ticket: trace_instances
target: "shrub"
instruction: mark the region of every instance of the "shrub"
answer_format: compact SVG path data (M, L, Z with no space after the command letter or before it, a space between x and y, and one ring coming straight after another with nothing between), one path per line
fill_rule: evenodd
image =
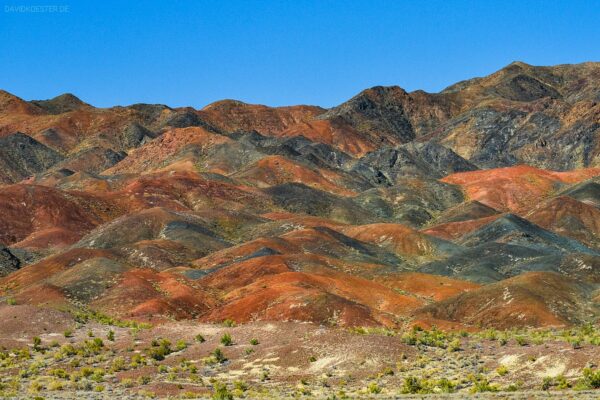
M417 338L415 333L405 333L401 338L402 342L403 342L408 345L416 345L417 341Z
M473 385L471 389L472 394L473 393L486 392L494 392L499 391L497 387L493 385L491 385L487 379L481 376L477 376L472 378Z
M552 377L544 377L541 386L541 390L546 391L550 389L553 384L553 380Z
M452 352L459 351L461 348L461 341L458 339L453 339L448 345L448 350Z
M121 386L128 388L130 388L134 386L134 381L130 378L125 378L120 381Z
M269 372L270 371L266 370L262 372L261 377L261 381L265 381L270 380Z
M181 351L186 349L187 347L187 343L183 340L178 340L176 344L176 351Z
M115 332L113 330L109 330L107 335L107 339L110 341L114 341L115 339Z
M254 338L250 340L250 344L254 346L258 345L259 343L258 339Z
M523 336L517 336L515 339L518 345L523 346L527 346L528 344L527 338Z
M242 392L244 392L248 390L248 385L243 381L242 381L239 380L234 382L234 386L236 390L238 390Z
M168 367L164 365L159 365L158 368L158 372L161 373L167 373L168 371Z
M63 390L64 386L64 385L61 381L57 380L52 380L48 383L48 387L47 387L49 391L56 391Z
M583 378L578 386L582 386L588 389L600 389L600 370L595 370L595 371L590 368L585 368L583 371Z
M572 338L569 340L568 341L571 345L573 349L577 349L581 348L581 345L582 339L578 337L574 337L576 338Z
M567 389L571 387L571 385L566 379L564 376L565 375L560 375L555 378L556 386L559 389Z
M447 379L446 378L442 378L433 384L434 387L443 393L451 393L455 391L456 385Z
M99 338L95 338L92 340L88 340L84 341L82 350L83 354L87 356L99 354L104 346L104 345L103 341Z
M494 328L490 328L484 332L484 338L488 339L489 340L496 340L498 336L497 333L497 332Z
M218 382L215 382L212 397L213 400L233 400L233 396L228 390L226 385L222 383Z
M236 322L231 319L226 319L223 321L223 325L226 327L234 327Z
M122 357L118 357L114 358L111 364L111 369L110 367L111 372L117 372L125 369L125 359Z
M39 350L42 342L41 343L41 338L37 336L36 336L32 338L33 342L33 346L34 350Z
M199 334L195 336L195 341L201 343L205 342L205 337L204 339L203 335Z
M375 394L377 394L381 393L382 390L376 382L373 382L369 384L367 388L368 393Z
M514 384L509 384L504 390L504 391L509 392L515 392L519 390L518 386Z
M172 353L171 345L170 341L166 339L158 340L154 339L151 344L153 346L147 350L147 355L155 360L160 361L164 360L166 356Z
M496 372L501 376L505 376L508 372L508 368L504 365L500 365L496 370Z
M63 369L52 369L47 373L51 376L52 376L63 379L67 379L69 378L69 374Z
M411 376L405 378L403 384L402 389L402 393L407 394L416 394L421 392L422 388L421 386L418 378Z
M217 363L222 363L226 361L227 361L227 359L224 354L220 348L217 348L213 351L212 355Z
M221 337L220 342L225 346L231 346L233 343L231 335L228 333L226 333Z
M13 306L17 304L16 300L13 298L8 298L6 301L7 304Z
M73 333L71 329L68 329L64 331L63 334L65 338L69 338L73 336Z
M455 391L456 385L452 382L445 378L438 380L419 379L410 375L409 377L405 378L402 387L401 392L405 394L418 394L441 393L452 393Z

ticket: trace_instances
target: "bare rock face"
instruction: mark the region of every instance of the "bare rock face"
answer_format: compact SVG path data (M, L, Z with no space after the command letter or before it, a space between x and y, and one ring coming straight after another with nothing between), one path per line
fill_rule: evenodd
M32 138L22 133L18 132L14 134L0 138L0 182L7 183L13 183L29 177L37 173L43 172L57 163L63 160L63 156Z
M0 277L6 276L20 268L21 264L20 260L15 256L11 252L8 248L0 245Z
M408 114L403 105L408 95L404 90L398 87L383 87L379 86L367 90L359 94L347 102L328 111L319 117L325 119L341 119L361 133L370 136L377 136L388 137L397 143L404 143L409 142L415 138L415 132L408 118Z
M402 177L411 176L430 178L441 178L452 173L476 170L476 166L445 147L432 142L425 143L411 143L393 148L384 147L367 154L354 166L353 170L367 176L372 180L378 181L383 175L388 182L393 183Z

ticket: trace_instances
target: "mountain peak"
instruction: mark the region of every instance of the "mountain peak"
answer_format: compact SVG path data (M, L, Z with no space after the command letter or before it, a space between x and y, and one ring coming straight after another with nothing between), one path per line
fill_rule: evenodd
M33 100L29 102L43 109L47 112L51 114L60 114L76 110L83 108L91 107L90 105L84 102L74 95L70 93L65 93L48 100Z

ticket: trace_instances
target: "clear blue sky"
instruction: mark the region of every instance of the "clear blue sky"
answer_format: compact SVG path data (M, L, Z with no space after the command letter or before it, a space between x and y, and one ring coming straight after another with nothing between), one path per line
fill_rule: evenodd
M398 85L410 90L438 91L459 80L489 74L516 59L536 65L600 61L600 0L532 1L481 0L477 1L375 1L292 1L141 1L136 5L123 1L34 0L23 2L2 0L0 14L0 87L26 99L44 99L69 91L95 106L125 105L137 102L162 103L174 106L190 105L199 108L215 100L226 98L271 105L308 104L331 106L346 100L364 88L376 85ZM17 12L10 6L23 5L67 5L68 12Z

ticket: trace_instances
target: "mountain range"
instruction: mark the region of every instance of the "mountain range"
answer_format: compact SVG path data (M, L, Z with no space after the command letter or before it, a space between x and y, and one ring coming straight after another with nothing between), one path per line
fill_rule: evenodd
M186 319L202 321L307 321L325 325L394 327L418 325L456 329L567 326L597 321L600 307L600 62L542 67L515 62L488 76L459 82L438 93L408 92L397 86L369 88L332 109L309 105L271 107L224 99L200 109L151 104L97 108L68 93L49 100L28 101L0 90L0 296L22 303L66 310L92 309L118 318L156 322Z

